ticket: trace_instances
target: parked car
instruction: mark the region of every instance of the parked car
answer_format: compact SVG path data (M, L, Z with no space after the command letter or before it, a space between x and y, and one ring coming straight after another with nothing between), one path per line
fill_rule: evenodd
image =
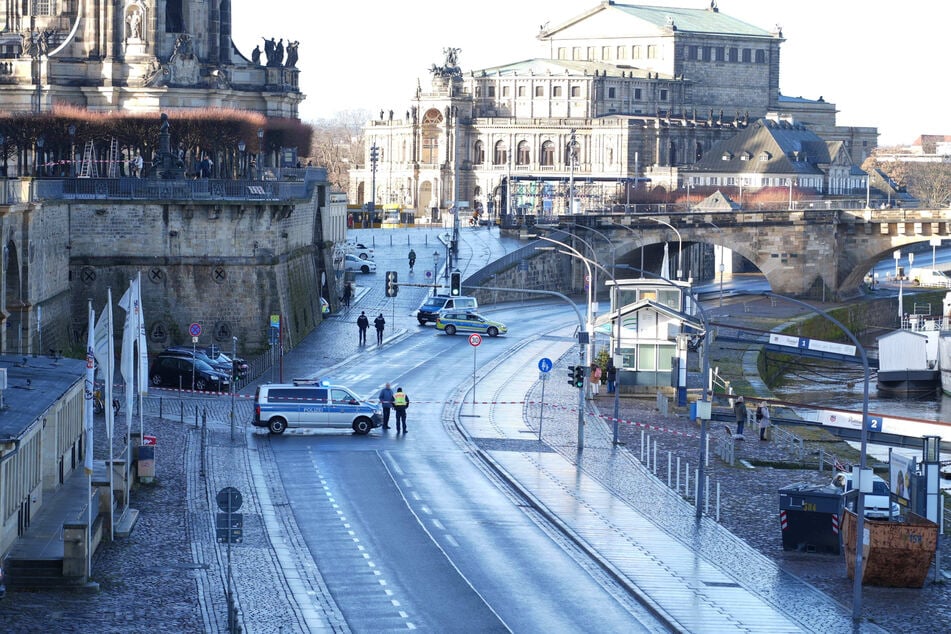
M221 354L217 354L213 357L209 355L206 348L183 346L171 346L158 355L183 356L189 358L193 357L205 362L217 371L223 373L234 374L233 362L227 357L220 359Z
M897 518L900 513L900 508L897 502L890 502L890 490L888 484L880 477L873 474L872 479L872 492L865 495L865 517L873 519L884 519ZM847 492L853 488L852 472L839 472L833 479L832 484L843 489ZM850 503L850 510L854 510L854 503Z
M344 249L345 253L355 255L361 259L366 260L370 260L374 259L374 249L366 246L364 244L360 243L347 242Z
M346 271L354 271L366 274L376 271L376 264L371 260L361 260L358 256L351 254L346 254L344 262Z
M220 372L202 360L189 357L169 355L159 355L153 362L149 372L150 383L155 387L164 386L180 387L199 391L216 390L220 392L229 390L231 381L230 372Z
M465 310L473 310L479 307L476 298L467 296L434 295L427 298L417 311L417 319L420 325L424 325L429 322L435 322L440 311L452 309Z
M502 323L489 320L479 314L469 311L462 312L444 311L437 316L436 323L436 328L443 331L448 335L453 335L457 332L464 333L479 333L494 337L507 332L507 327Z
M233 369L233 376L243 378L249 373L250 367L245 359L237 356L233 357L225 353L217 346L213 345L205 348L204 353L216 363L213 367L218 367L216 364L231 365Z

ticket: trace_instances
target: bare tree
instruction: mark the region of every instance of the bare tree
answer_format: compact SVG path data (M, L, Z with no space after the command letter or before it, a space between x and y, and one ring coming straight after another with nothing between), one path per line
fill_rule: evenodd
M329 180L334 187L342 191L347 191L349 183L349 170L360 165L363 155L363 127L372 117L369 111L357 109L339 112L330 119L321 119L311 123L313 130L312 150L308 160L312 160L314 164L327 170Z
M921 206L927 208L947 207L951 201L951 164L940 162L925 162L908 164L909 180L908 191L919 200Z

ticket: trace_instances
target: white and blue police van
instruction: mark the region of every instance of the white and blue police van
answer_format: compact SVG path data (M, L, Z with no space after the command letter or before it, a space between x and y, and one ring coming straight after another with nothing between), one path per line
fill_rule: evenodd
M297 379L291 384L266 384L258 387L255 394L252 424L258 427L266 427L273 434L282 434L287 428L330 429L342 429L351 428L355 433L364 435L382 424L382 406L360 398L348 388L326 382L307 379Z

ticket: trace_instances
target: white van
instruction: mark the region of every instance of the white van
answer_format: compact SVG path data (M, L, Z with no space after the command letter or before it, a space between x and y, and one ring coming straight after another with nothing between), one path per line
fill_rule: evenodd
M926 268L911 268L908 278L916 284L923 286L951 288L951 278L942 271Z
M440 311L452 309L472 311L478 308L476 297L463 296L435 295L427 298L417 311L417 319L420 325L424 325L429 322L435 323Z
M865 495L865 517L872 519L884 519L897 518L900 513L900 508L897 502L890 502L890 490L888 484L880 477L873 474L872 492ZM853 489L852 472L839 472L833 479L832 484L837 487L847 492ZM854 503L850 503L849 509L854 511Z
M338 429L350 428L357 434L364 435L382 424L382 411L381 406L360 398L346 387L301 378L290 384L266 384L258 387L255 394L252 424L258 427L267 427L272 434L282 434L287 428Z

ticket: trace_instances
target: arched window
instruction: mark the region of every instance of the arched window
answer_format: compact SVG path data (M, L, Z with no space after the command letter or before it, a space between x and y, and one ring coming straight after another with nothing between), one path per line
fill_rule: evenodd
M485 160L485 153L484 146L483 142L480 140L475 142L473 153L473 164L478 165L484 164Z
M697 142L695 146L695 161L698 162L702 159L703 155L703 149L701 143Z
M523 140L524 141L519 142L517 148L517 152L516 165L528 165L531 161L529 143Z
M442 113L437 109L430 109L424 114L422 122L421 139L421 152L422 150L421 162L425 164L433 164L438 162L439 154L439 142L441 125L444 121Z
M505 165L508 163L507 146L504 141L499 141L495 144L493 162L494 165Z
M543 166L554 166L554 147L553 141L547 140L542 144L540 156L540 164Z

